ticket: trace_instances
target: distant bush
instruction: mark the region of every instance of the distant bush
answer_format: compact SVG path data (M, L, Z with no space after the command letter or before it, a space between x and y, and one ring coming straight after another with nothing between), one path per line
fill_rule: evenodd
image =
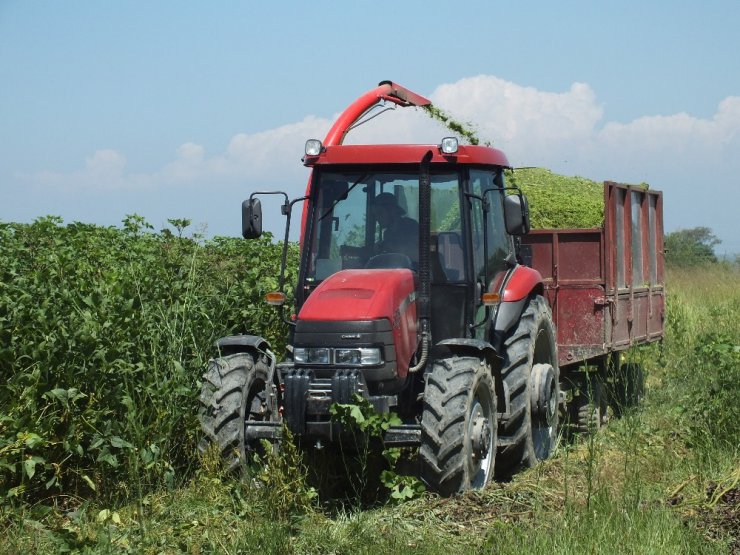
M262 302L264 293L277 287L281 249L266 236L257 242L222 237L207 241L180 237L167 230L157 233L141 217L128 216L122 229L75 223L64 226L59 218L43 218L32 224L0 223L0 470L0 501L16 498L31 500L60 493L87 495L94 491L108 497L127 496L132 490L171 484L188 473L196 454L198 384L207 359L214 354L213 343L220 336L240 332L259 333L280 346L284 329L275 311ZM180 234L189 221L171 220Z
M715 236L709 227L697 227L688 229L680 229L665 235L664 242L666 263L673 266L693 266L717 262L717 258L714 252L714 247L722 242Z

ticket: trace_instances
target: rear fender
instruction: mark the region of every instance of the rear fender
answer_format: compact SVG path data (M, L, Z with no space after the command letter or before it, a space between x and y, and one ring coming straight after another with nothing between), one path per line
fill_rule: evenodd
M517 265L510 275L505 285L502 298L503 302L512 302L525 300L533 294L542 294L544 289L542 276L538 271L526 266Z
M492 342L495 349L500 352L505 337L517 324L529 298L535 295L543 295L544 291L543 279L539 272L526 266L518 265L512 272L504 287L502 301L498 307L493 327Z

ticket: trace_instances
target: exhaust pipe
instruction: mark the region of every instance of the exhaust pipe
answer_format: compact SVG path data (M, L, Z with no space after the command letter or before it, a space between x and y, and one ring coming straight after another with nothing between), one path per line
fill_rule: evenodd
M431 190L430 163L434 153L430 150L422 157L420 170L419 185L419 267L420 290L417 303L419 322L421 333L421 351L418 364L408 369L411 373L419 371L426 365L431 339L430 314L431 297L430 293L431 275L430 251L431 235L430 227L431 211Z

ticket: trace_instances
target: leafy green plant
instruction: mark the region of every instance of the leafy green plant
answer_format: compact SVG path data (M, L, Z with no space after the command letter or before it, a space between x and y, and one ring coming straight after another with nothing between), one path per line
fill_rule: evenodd
M393 425L400 425L402 422L395 413L378 413L368 399L358 394L353 394L353 403L345 404L335 403L330 408L330 413L333 421L360 431L369 437L382 438L383 434Z
M0 374L4 378L0 386L0 495L4 501L29 501L54 495L125 499L159 487L171 488L186 479L197 464L195 445L198 439L197 404L198 381L208 358L214 354L213 343L220 336L247 331L263 335L279 350L284 344L284 326L276 312L262 302L263 295L277 286L281 251L268 234L254 243L230 238L203 239L183 236L189 220L171 219L178 235L165 230L157 234L142 217L128 216L120 229L79 223L65 224L57 217L42 218L31 224L0 223ZM295 276L298 246L290 245L289 277Z
M307 483L307 472L302 460L302 456L289 429L284 425L279 450L275 450L269 441L263 440L265 456L262 460L256 453L254 463L259 469L255 476L258 481L262 505L266 507L269 517L282 519L292 515L303 514L310 511L313 507L318 497L317 491Z
M701 369L702 383L690 390L686 409L693 440L704 446L709 446L713 449L722 448L739 450L740 441L740 406L737 399L740 394L740 346L734 342L728 333L713 331L699 335L692 358L694 371Z
M359 431L362 437L358 439L366 445L373 440L382 442L385 433L392 425L400 425L403 421L394 413L378 413L369 400L356 393L353 397L353 403L345 404L334 403L330 408L330 413L333 421L352 431ZM402 475L396 472L396 466L402 456L402 450L398 448L390 448L383 445L381 453L389 468L380 472L380 482L389 492L390 498L395 501L400 501L412 499L423 493L426 489L419 479L413 476ZM367 452L363 451L365 457Z

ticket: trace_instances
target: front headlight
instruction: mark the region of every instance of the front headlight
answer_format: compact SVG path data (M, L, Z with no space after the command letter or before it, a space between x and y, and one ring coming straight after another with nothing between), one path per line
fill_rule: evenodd
M314 347L295 347L293 351L294 361L299 364L315 364L320 365L335 364L339 366L375 366L382 363L381 349L377 347L369 348L338 348Z
M327 348L295 348L293 353L295 362L303 364L330 364L330 350Z
M371 366L381 364L381 356L379 348L337 348L335 351L335 363L338 365L365 366Z

